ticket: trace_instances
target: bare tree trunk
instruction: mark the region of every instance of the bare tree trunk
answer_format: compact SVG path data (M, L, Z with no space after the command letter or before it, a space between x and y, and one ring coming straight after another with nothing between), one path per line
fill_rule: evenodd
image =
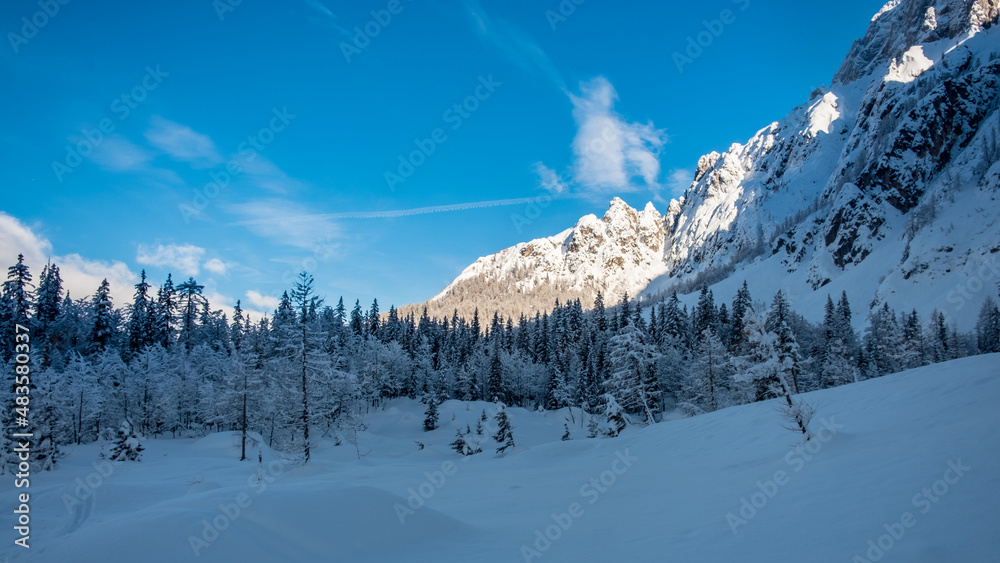
M310 458L309 419L308 406L307 365L306 361L307 355L306 330L306 326L303 322L302 329L302 402L303 407L302 420L304 439L304 464L309 462Z
M242 412L242 428L241 451L241 456L240 461L246 460L247 421L247 374L244 372L244 382Z

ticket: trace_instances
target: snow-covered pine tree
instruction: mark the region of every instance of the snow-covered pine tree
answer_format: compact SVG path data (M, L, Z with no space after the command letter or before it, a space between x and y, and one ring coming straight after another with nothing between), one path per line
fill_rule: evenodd
M662 327L660 333L662 338L666 336L673 337L677 342L687 345L690 339L690 332L689 321L686 314L682 308L678 297L675 290L664 306L660 313L660 320Z
M604 405L603 415L606 422L606 426L605 433L611 437L617 437L628 424L624 410L615 398L613 394L607 393L602 396L602 401Z
M501 445L496 450L497 453L503 453L506 449L515 447L512 431L513 428L506 412L504 406L501 402L498 406L497 413L495 417L495 421L497 426L497 431L492 438Z
M503 363L500 356L499 347L495 346L491 356L487 388L485 399L492 402L504 401L508 399L504 389L504 377Z
M308 463L311 457L310 427L312 411L310 407L315 389L326 389L332 378L332 370L329 355L322 350L325 336L320 329L318 319L310 318L310 310L321 304L321 299L315 295L312 276L304 271L299 274L289 297L294 307L292 317L289 322L277 325L282 353L288 364L294 370L293 378L300 394L300 406L297 418L298 426L302 436L304 463Z
M658 402L660 390L655 379L649 377L649 368L660 355L655 348L647 343L642 332L627 318L626 323L610 341L610 358L612 369L611 377L605 383L606 388L630 412L643 413L649 424L655 423L655 415L658 410Z
M562 441L568 441L572 439L567 423L564 423L564 433L561 438Z
M737 356L745 354L748 343L746 331L745 315L752 306L752 300L747 283L744 279L742 287L738 290L736 295L733 300L730 315L730 329L728 346L731 354Z
M797 394L799 390L799 380L802 370L800 363L799 346L791 327L793 320L790 306L783 292L779 289L774 298L765 323L765 329L774 333L778 336L777 345L781 375L787 382L793 394Z
M152 317L151 303L149 292L151 285L147 283L145 270L142 270L139 283L135 285L135 292L133 302L129 310L129 318L126 329L127 333L128 347L130 355L135 354L153 343L154 339L153 331L154 321Z
M363 336L365 330L364 316L360 304L360 300L357 300L350 314L350 327L353 334L357 337Z
M24 262L24 256L19 254L16 264L8 268L7 278L0 291L0 332L3 336L1 344L0 356L5 362L14 356L17 330L16 325L26 327L30 326L29 318L34 301L31 282L32 278L28 267Z
M701 291L697 305L693 315L692 328L696 342L702 338L705 330L711 329L713 333L718 334L718 310L715 306L713 292L703 285Z
M827 341L824 353L824 360L820 368L820 388L833 387L855 382L860 380L860 372L853 357L848 356L848 350L842 339L835 337Z
M683 386L683 394L685 406L695 413L711 412L730 405L730 392L729 385L732 375L732 367L728 350L711 329L705 329L696 346L688 375Z
M156 305L155 326L155 330L158 340L165 349L170 349L174 342L174 324L177 308L177 301L176 290L173 284L171 274L168 273L167 277L164 283L158 291Z
M915 308L910 314L902 314L899 323L903 331L903 339L902 343L903 347L900 354L900 359L901 369L910 369L927 365L925 345L922 324Z
M17 444L10 436L15 433L25 432L26 428L17 424L18 415L15 410L14 397L18 395L16 391L19 386L16 377L20 373L16 366L27 366L27 370L37 369L37 363L27 364L15 362L15 352L22 353L17 348L18 343L24 345L24 335L31 337L30 331L33 325L29 317L33 303L31 287L31 276L23 256L19 254L17 263L8 269L8 278L3 284L0 294L0 336L1 356L4 362L4 377L7 385L0 397L5 405L2 416L5 447L3 465L13 471L18 467L18 454L14 450ZM21 336L22 341L17 340L19 332ZM27 333L17 327L28 329Z
M778 338L776 334L766 329L764 319L752 308L747 311L746 319L747 343L748 353L734 359L735 370L734 379L738 386L743 387L748 399L752 401L762 401L778 396L774 391L780 387L779 374L781 367L779 356Z
M428 405L425 414L425 418L423 424L424 431L431 431L437 428L437 424L439 419L438 403L437 396L431 395L428 400Z
M607 331L608 327L608 323L603 296L601 291L598 291L594 302L594 307L592 315L597 330L601 332Z
M44 368L52 364L54 349L59 342L60 338L56 331L58 321L62 311L62 282L59 269L55 264L49 263L43 269L38 285L34 319L35 327L32 342L35 355L39 356L40 367Z
M122 423L118 430L117 437L109 459L112 461L141 461L141 453L144 449L139 440L130 421L126 418Z
M876 306L869 315L869 324L866 330L864 340L866 356L869 366L869 377L876 377L898 372L902 367L901 354L903 349L902 334L895 314L889 307L887 303L880 308Z
M467 441L461 429L456 429L456 438L450 445L451 447L457 454L465 456L472 455L473 449Z
M54 369L47 368L39 372L35 372L32 378L33 385L31 418L35 440L32 446L32 464L37 469L48 471L55 468L58 460L63 454L59 444L68 442L65 423L60 417L60 404L57 390L61 387L57 381L60 376Z
M104 278L92 300L92 307L93 321L90 339L90 350L95 353L103 353L111 344L117 332L117 322L110 292L109 282Z
M976 326L977 347L980 353L991 353L1000 352L1000 309L992 298L988 298L982 305L978 318Z
M202 294L204 286L196 282L192 276L187 281L183 282L176 287L179 298L179 306L181 318L180 340L189 351L197 342L196 331L198 327L199 312L206 301Z

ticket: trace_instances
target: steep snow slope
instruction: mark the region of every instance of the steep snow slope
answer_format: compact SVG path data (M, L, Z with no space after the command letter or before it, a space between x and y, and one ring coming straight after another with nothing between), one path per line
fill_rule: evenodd
M491 302L549 307L554 296L584 296L585 305L598 288L616 302L622 291L657 298L681 284L681 289L721 282L720 296L730 299L729 287L748 279L759 298L784 288L805 305L821 304L827 293L847 290L854 304L887 301L896 308L942 309L965 329L973 323L980 304L1000 282L1000 113L1000 26L996 26L999 0L904 0L890 2L874 17L866 35L855 43L829 87L816 90L809 100L744 143L701 157L691 188L661 216L650 205L640 214L616 199L603 222L590 215L558 236L519 245L477 261L430 303L447 312L473 295ZM819 316L822 307L812 307L801 313Z
M794 435L783 429L773 401L736 407L701 416L630 429L617 439L584 439L577 411L573 441L559 442L567 412L534 413L509 408L518 448L500 459L488 452L461 459L447 448L457 428L474 427L485 404L451 401L442 406L441 429L421 432L422 404L398 400L368 417L369 429L361 435L362 461L351 446L319 446L309 467L285 464L265 448L265 486L257 485L256 463L240 462L230 434L216 434L200 440L149 440L142 463L116 463L102 476L90 463L98 457L95 446L77 447L59 470L35 476L32 483L32 549L26 552L6 542L1 553L17 561L302 561L587 561L812 562L869 560L870 540L883 551L882 561L992 561L1000 548L996 507L1000 500L1000 436L994 430L1000 398L1000 354L963 359L803 396L817 407L815 445L797 450ZM5 505L12 510L12 480L0 482ZM214 538L195 555L190 537ZM214 520L219 529L205 531ZM427 445L418 451L414 439Z
M968 329L983 299L992 294L1000 275L996 254L1000 249L1000 184L997 177L1000 89L1000 32L995 25L997 2L906 1L888 5L874 20L865 38L856 42L829 90L759 134L745 146L734 146L727 154L703 158L672 237L668 237L670 276L652 283L649 293L666 290L682 277L703 272L711 282L752 255L757 259L733 277L757 279L766 296L780 288L815 306L830 292L848 291L857 303L868 303L875 297L900 308L942 309ZM820 307L804 307L803 313L817 315ZM735 288L736 279L721 285ZM705 218L725 217L713 224Z

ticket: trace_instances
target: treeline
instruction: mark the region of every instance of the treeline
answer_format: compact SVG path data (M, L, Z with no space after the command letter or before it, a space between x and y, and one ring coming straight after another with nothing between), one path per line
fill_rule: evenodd
M676 407L693 414L847 383L977 353L1000 351L1000 312L992 299L984 305L976 333L960 334L939 311L922 320L916 312L898 314L886 305L872 306L864 333L852 330L852 309L845 295L828 299L823 323L813 324L794 311L781 291L767 303L755 301L745 283L729 303L717 303L711 291L704 288L691 311L676 296L642 309L626 296L607 309L600 294L588 312L577 299L531 318L467 318L400 315L393 306L383 315L376 300L365 310L357 301L349 311L341 298L332 307L314 292L312 276L303 272L270 317L253 322L236 306L232 320L211 308L194 278L175 285L170 277L155 291L143 273L130 304L115 307L106 280L89 299L75 300L63 292L58 266L47 264L36 285L21 258L10 268L0 296L0 335L7 380L3 421L6 437L20 431L14 408L17 324L30 329L31 407L30 428L35 434L32 463L46 470L60 457L60 446L113 438L122 426L148 437L198 436L222 430L260 436L273 447L300 454L307 463L315 434L355 443L368 410L396 397L420 398L432 409L445 399L496 401L529 408L572 408L602 420L602 433L616 435L629 420L655 422L664 410ZM5 446L5 465L17 462L12 442Z

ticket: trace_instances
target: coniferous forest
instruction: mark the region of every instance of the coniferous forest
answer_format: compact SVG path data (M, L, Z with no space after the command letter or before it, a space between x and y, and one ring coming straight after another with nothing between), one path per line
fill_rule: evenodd
M960 333L940 311L925 318L877 303L858 309L844 296L829 296L820 325L804 319L781 292L762 300L746 284L727 302L703 287L690 311L675 294L657 303L633 301L626 295L606 304L600 293L593 304L556 302L549 313L515 319L477 312L472 318L399 315L393 306L383 314L376 299L368 308L317 295L311 274L301 273L271 316L252 322L236 304L232 319L211 307L194 278L176 284L170 275L157 288L143 274L130 303L114 303L106 280L90 296L75 298L64 292L58 266L50 263L35 277L20 259L8 269L0 310L8 399L20 392L17 373L30 371L30 406L36 441L34 462L45 471L57 467L63 445L118 439L120 459L135 459L135 440L198 436L232 430L244 436L243 457L250 457L245 439L248 435L309 462L311 436L348 437L364 427L365 415L391 398L408 397L427 403L429 421L443 400L484 400L533 409L569 408L590 415L592 435L616 436L625 424L654 424L670 408L693 414L784 396L827 388L974 354L1000 351L1000 311L993 300L986 301L974 333ZM17 412L5 409L3 424L8 435L18 431ZM13 445L8 442L4 467L17 467ZM867 315L864 333L854 332L856 314ZM30 341L30 362L25 364L17 346Z

